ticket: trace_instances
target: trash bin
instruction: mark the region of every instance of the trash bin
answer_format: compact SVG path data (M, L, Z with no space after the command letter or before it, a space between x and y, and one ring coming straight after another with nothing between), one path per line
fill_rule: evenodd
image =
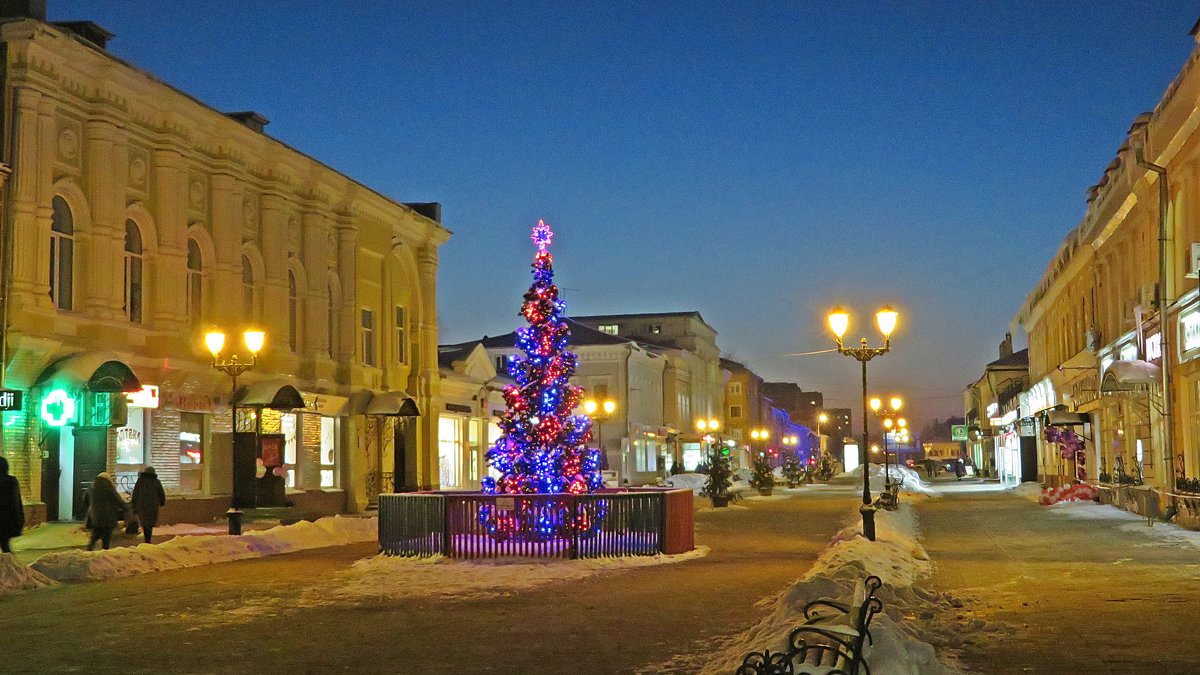
M243 511L235 508L230 508L226 513L228 521L228 533L231 535L242 535L242 527Z

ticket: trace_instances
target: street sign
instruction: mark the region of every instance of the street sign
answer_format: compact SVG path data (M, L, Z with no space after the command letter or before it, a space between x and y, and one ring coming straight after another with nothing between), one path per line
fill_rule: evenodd
M951 425L952 441L968 441L968 426L964 424L959 425Z
M6 389L0 389L0 411L8 411L21 410L23 403L23 392L18 390Z

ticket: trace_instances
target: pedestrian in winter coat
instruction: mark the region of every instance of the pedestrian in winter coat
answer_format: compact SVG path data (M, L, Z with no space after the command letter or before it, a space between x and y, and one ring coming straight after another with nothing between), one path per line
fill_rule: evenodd
M91 532L87 550L92 551L97 541L101 542L104 550L109 549L113 532L120 520L126 517L127 505L116 489L111 477L107 472L101 472L94 480L84 496L84 500L87 510L87 522Z
M153 529L157 524L160 507L165 505L165 493L161 483L157 477L155 468L149 465L140 473L133 490L131 498L131 506L141 525L145 543L151 543Z
M0 456L0 551L11 554L10 539L21 534L24 526L24 513L18 480L9 474L9 466L6 458Z

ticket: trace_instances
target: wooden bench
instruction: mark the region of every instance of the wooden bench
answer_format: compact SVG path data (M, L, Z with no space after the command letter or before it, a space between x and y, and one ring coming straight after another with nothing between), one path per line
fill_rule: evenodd
M803 675L809 673L828 675L856 675L860 672L869 675L870 670L865 661L865 646L872 644L869 629L873 616L882 611L882 601L874 594L882 585L881 579L873 575L856 583L854 596L849 605L825 599L814 600L804 607L805 623L790 632L786 651L773 653L769 650L747 653L735 675Z

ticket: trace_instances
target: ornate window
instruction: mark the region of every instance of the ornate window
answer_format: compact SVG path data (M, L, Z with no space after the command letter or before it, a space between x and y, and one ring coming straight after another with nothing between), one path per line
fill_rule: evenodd
M186 303L188 320L194 329L199 327L202 321L203 277L203 264L202 255L198 243L193 239L189 239L187 246L187 283L186 288L187 292Z
M244 255L242 257L243 315L246 320L252 320L256 318L256 314L255 310L256 304L254 277L254 269L248 256Z
M57 196L52 199L52 226L50 246L49 295L55 307L62 310L71 310L73 306L73 215L70 208L64 199Z
M125 222L124 283L124 309L126 317L131 323L141 323L143 312L143 248L140 230L135 222L130 219Z
M298 291L295 273L289 270L287 279L288 283L288 342L290 350L294 353L299 351L299 328L298 324L299 304Z
M396 362L400 364L407 363L407 347L406 336L407 338L406 324L407 318L404 306L395 306L394 323L396 354Z
M362 357L363 364L369 366L376 366L375 337L374 312L370 309L362 308L361 313Z

